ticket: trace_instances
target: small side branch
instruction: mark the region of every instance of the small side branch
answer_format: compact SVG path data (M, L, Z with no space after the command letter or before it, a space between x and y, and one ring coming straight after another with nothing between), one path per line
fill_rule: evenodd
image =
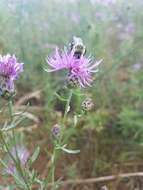
M100 177L95 178L83 179L79 179L75 180L77 179L73 180L61 181L58 183L62 186L64 186L72 184L78 185L79 184L84 184L93 183L102 182L115 180L119 178L123 178L138 177L143 177L143 172L138 172L134 173L127 173L115 175ZM49 186L52 186L52 183L50 183Z

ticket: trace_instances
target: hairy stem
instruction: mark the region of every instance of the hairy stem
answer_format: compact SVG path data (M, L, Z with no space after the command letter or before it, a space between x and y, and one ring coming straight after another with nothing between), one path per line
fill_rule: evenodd
M67 100L64 113L63 120L62 124L61 129L59 140L59 144L61 144L64 133L66 119L67 119L68 112L70 111L70 103L72 98L73 92L73 91L74 90L70 89L69 95ZM54 185L55 183L55 169L56 161L57 153L56 144L58 143L54 143L54 148L51 161L52 162L52 166L51 171L52 169L51 175L53 187L56 185Z

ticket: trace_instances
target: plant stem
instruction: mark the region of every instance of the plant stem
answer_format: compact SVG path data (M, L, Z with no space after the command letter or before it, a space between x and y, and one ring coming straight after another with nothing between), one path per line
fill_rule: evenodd
M14 158L14 157L10 152L8 146L7 147L7 151L11 154L9 154L11 158L13 157L14 159L13 160L15 164L17 169L24 181L26 185L28 190L30 190L29 184L28 183L24 175L23 170L22 170L20 161L17 150L16 143L15 133L15 129L13 127L12 131L12 135L13 137L15 152L16 154L16 158ZM8 105L10 117L10 121L12 122L13 120L13 109L12 98L9 98ZM6 143L5 144L6 146Z
M70 104L73 93L73 91L74 90L70 89L69 96L67 100L67 101L64 114L63 120L63 124L64 124L68 113L70 110Z
M54 146L54 148L52 158L51 162L52 160L52 171L51 175L53 186L55 182L55 163L56 157L55 159L56 154L56 150Z
M12 123L13 117L13 113L12 102L12 98L10 96L8 103L9 112L10 116L10 120Z
M62 123L61 128L59 140L59 143L60 145L63 137L65 127L65 123L67 118L67 115L70 110L70 103L72 98L73 92L73 91L71 88L69 94L66 104L64 114Z
M67 100L64 113L63 120L61 128L59 140L59 144L61 144L62 138L64 133L65 125L66 120L68 112L70 111L70 104L73 93L73 91L74 90L70 89L69 95ZM55 183L55 166L56 162L57 152L56 146L57 146L57 141L55 141L56 143L54 143L54 148L51 161L52 163L51 171L51 175L53 187L54 189Z

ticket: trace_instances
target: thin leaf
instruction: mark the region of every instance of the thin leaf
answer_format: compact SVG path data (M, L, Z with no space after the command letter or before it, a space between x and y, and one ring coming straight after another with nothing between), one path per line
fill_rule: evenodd
M55 93L55 94L59 100L67 102L67 99L60 96L59 94Z
M62 147L61 148L62 150L67 153L72 154L76 154L80 152L80 150L72 150Z
M74 115L74 127L77 125L78 119L77 115Z
M35 163L35 161L38 157L40 152L40 147L38 146L35 150L32 156L31 155L30 163L31 165L34 161Z

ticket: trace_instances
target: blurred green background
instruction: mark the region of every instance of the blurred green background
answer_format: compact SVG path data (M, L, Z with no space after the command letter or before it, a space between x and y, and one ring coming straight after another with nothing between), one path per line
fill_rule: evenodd
M42 89L42 97L39 104L44 110L44 115L40 116L39 112L34 114L41 119L40 132L40 134L33 130L32 139L28 135L29 143L31 141L36 143L38 138L48 139L51 126L60 119L60 113L62 112L63 104L57 105L57 97L53 94L63 86L63 76L60 72L52 74L44 72L43 68L46 64L46 56L50 54L56 46L63 47L68 45L74 35L82 38L87 48L87 55L92 55L97 59L104 59L100 67L100 72L96 75L96 79L92 87L82 90L84 94L93 98L96 106L96 110L87 114L78 124L74 131L68 133L72 133L71 140L71 147L73 142L81 151L80 155L74 156L72 159L64 156L61 159L67 160L63 166L67 178L79 178L100 176L115 173L121 171L137 171L142 167L143 155L143 10L143 0L132 0L128 1L120 0L42 0L0 0L0 53L3 54L9 53L16 54L20 61L24 62L24 71L17 85L18 87L17 98L31 92ZM73 113L71 113L71 121L75 110L80 112L79 107L83 97L73 98ZM39 146L44 146L43 153L47 142ZM88 154L88 159L85 158Z

